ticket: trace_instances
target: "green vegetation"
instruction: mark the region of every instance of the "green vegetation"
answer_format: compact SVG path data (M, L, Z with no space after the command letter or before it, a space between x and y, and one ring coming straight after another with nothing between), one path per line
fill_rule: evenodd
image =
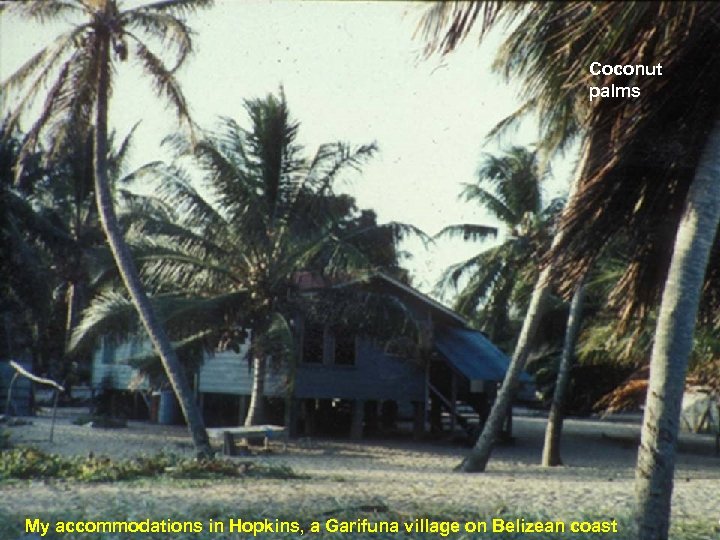
M112 459L100 456L76 457L66 457L54 454L49 454L33 448L18 448L0 453L0 482L15 479L60 479L87 482L99 482L161 477L190 479L235 478L245 477L252 478L297 479L302 478L285 465L269 466L250 463L210 459L196 459L180 457L172 454L160 453L152 456L129 459Z
M132 196L122 220L131 224L127 236L155 306L182 360L202 357L202 350L239 349L251 332L250 359L254 367L254 385L246 424L258 424L261 419L264 376L269 358L277 365L292 365L296 355L293 327L308 300L300 294L296 279L302 273L327 282L353 277L377 267L398 274L396 240L413 228L395 223L377 225L375 212L357 209L353 197L334 193L335 184L357 170L377 152L374 143L355 147L338 142L322 144L311 158L297 142L299 123L292 119L283 93L245 101L248 128L224 118L220 129L195 142L177 135L170 141L178 156L173 165L155 164L147 168L144 176L157 181L158 189L154 196ZM130 298L119 287L94 297L73 337L74 345L96 344L102 337L132 338L144 336ZM155 355L136 361L145 372L161 373ZM202 172L205 190L198 190L187 171L187 164Z
M46 135L51 157L68 146L68 142L92 134L92 160L85 160L84 166L92 170L93 190L96 200L95 209L118 271L133 303L162 361L167 377L175 391L199 456L210 456L211 450L205 426L174 350L147 296L118 220L110 180L112 168L108 160L109 133L108 128L109 101L118 66L131 58L155 90L175 111L179 120L191 125L188 106L175 74L193 49L191 31L184 21L185 16L212 5L212 0L188 0L153 3L126 8L115 0L90 3L78 0L70 2L30 0L24 2L3 2L0 6L4 12L41 24L61 22L65 32L43 48L0 84L3 94L22 96L10 112L7 128L8 134L14 134L22 115L32 108L38 94L45 94L45 101L23 142L15 165L14 178L23 188L23 173L27 156L35 154L41 135ZM162 45L163 52L153 50Z
M247 423L259 421L269 359L293 366L301 309L298 275L327 280L355 278L362 269L389 268L399 273L395 240L413 228L396 225L378 228L374 214L356 209L353 199L335 194L332 187L345 168L357 169L377 151L374 144L352 148L340 143L323 144L312 159L304 156L295 140L300 125L291 119L283 95L245 101L249 129L227 119L216 133L196 133L176 73L194 49L186 17L212 4L211 0L168 0L125 9L119 0L0 2L0 10L39 24L65 23L65 31L0 84L8 105L0 139L0 316L3 320L0 358L27 355L44 371L54 357L62 364L52 375L72 382L67 335L74 328L77 343L112 336L149 335L183 410L199 456L212 453L203 423L180 361L205 349L238 348L251 330L255 382ZM590 298L580 342L583 355L652 366L637 471L638 527L625 523L622 535L644 539L703 538L711 534L691 524L669 523L678 421L687 373L704 383L718 385L720 269L720 111L716 94L720 83L720 7L710 2L446 3L431 4L421 24L429 49L448 53L457 47L477 21L484 33L502 21L510 25L495 66L522 88L523 105L492 132L492 136L532 112L539 118L538 153L515 147L501 157L487 156L479 170L480 183L467 186L463 196L481 204L509 229L507 241L449 269L444 282L461 288L456 307L499 342L512 343L518 333L513 322L526 312L511 368L478 444L462 469L483 471L511 401L514 384L529 357L550 297L569 297L587 287ZM157 197L124 196L123 212L117 216L119 165L129 143L114 150L108 126L109 102L120 65L132 59L192 133L169 138L178 153L178 162L142 170L161 178ZM295 477L291 470L160 455L143 459L64 458L28 448L0 453L0 479L127 480L139 478ZM581 139L582 154L571 196L560 218L555 220L557 205L543 205L539 162ZM636 99L588 99L588 64L600 60L605 64L663 64L663 76L639 80L599 76L592 85L638 84ZM477 239L497 234L495 227L459 224L443 233ZM211 196L202 196L182 166L183 159L205 180ZM549 394L555 373L549 361L536 369ZM597 389L601 381L592 372L582 379L575 370L575 393L584 381ZM574 344L564 353L561 373L568 373ZM20 134L20 119L35 113L27 133ZM596 274L613 286L593 291ZM559 431L565 400L557 397ZM292 368L287 393L293 395ZM80 325L79 310L89 306Z
M4 450L10 448L11 446L10 437L10 433L6 430L1 427L0 428L0 450Z
M542 172L536 152L522 147L514 147L499 155L487 154L483 156L477 174L477 183L466 183L460 196L480 206L502 224L504 231L503 242L497 246L484 249L472 257L446 269L440 284L443 289L462 287L455 301L455 309L470 319L496 343L512 346L519 330L519 323L511 317L511 313L522 313L527 305L532 285L537 278L539 267L537 263L549 249L552 236L552 228L563 203L561 199L543 201L542 184L547 174ZM446 227L437 237L461 237L465 240L475 241L497 236L498 229L489 225L463 224Z

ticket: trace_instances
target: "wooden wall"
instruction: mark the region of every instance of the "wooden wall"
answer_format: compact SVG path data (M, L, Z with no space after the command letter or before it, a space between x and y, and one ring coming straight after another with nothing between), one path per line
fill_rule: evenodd
M150 344L133 341L115 345L106 340L95 352L92 365L92 387L99 388L105 385L112 389L127 390L125 389L148 390L149 386L147 378L140 375L138 371L128 364L122 363L123 360L145 354L151 350Z
M355 366L320 364L299 364L296 376L295 394L296 398L316 398L321 399L332 398L374 400L424 401L425 372L415 361L386 355L380 346L366 339L357 338Z
M199 392L206 393L241 395L250 395L252 384L252 369L242 353L235 353L230 351L216 353L206 358L199 372ZM265 382L265 396L284 396L284 375L271 368L267 372Z
M424 401L425 371L414 361L385 354L380 346L368 340L358 338L356 346L355 366L327 364L299 364L296 375L295 396L299 398L329 399L333 398L379 400ZM201 367L198 378L198 392L205 393L240 395L250 395L252 382L252 370L245 359L244 352L224 351L208 356ZM105 345L97 351L93 362L92 383L98 388L106 378L111 388L123 390L127 389L148 390L148 379L139 376L138 371L126 364L116 363L121 359L136 356L145 350L139 344L122 344L115 347ZM266 378L265 388L267 396L285 396L285 373L269 368Z

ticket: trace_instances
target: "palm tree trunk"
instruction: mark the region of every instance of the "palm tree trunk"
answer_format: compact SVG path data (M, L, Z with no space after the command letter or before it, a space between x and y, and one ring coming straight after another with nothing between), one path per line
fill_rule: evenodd
M286 390L284 421L287 432L290 436L294 436L295 430L295 411L296 407L294 395L295 395L295 390L297 370L297 357L293 354L289 361Z
M109 76L109 36L102 36L99 45L99 70L97 86L97 93L94 156L94 177L97 207L100 219L119 272L143 324L161 360L170 383L177 397L191 433L198 456L210 457L212 453L204 423L176 354L145 293L137 270L125 241L114 210L113 199L107 176L107 123Z
M69 283L66 299L67 305L65 337L65 350L67 350L71 339L72 333L77 323L79 315L84 305L86 296L85 291L85 287L81 282Z
M532 296L514 354L504 380L483 430L471 452L460 465L459 469L465 472L484 472L494 444L501 430L507 414L512 414L511 407L514 391L530 351L532 342L547 304L546 300L549 294L549 287L550 267L542 269Z
M546 308L550 290L550 267L546 266L539 274L509 368L484 428L471 452L459 465L457 469L467 472L484 472L494 444L498 437L507 414L512 414L511 408L512 400L518 380L527 360L536 332ZM580 180L592 170L598 155L603 155L600 151L607 141L607 134L603 132L594 134L586 143L581 161L577 168L578 173L571 185L566 208L571 202L580 184ZM562 237L562 230L553 239L551 250L559 243Z
M673 254L662 298L650 363L650 376L645 408L636 473L636 497L640 540L663 540L668 538L669 531L676 444L689 355L693 344L693 336L704 277L710 253L720 222L720 117L717 117L700 159L694 179L687 196L682 218L676 236Z
M258 425L262 420L264 412L264 393L265 371L265 360L258 355L253 360L253 378L250 403L244 424L246 426Z
M562 465L560 446L566 396L577 337L580 325L585 288L584 283L581 282L574 294L571 302L562 353L546 429L542 459L542 466L555 466Z

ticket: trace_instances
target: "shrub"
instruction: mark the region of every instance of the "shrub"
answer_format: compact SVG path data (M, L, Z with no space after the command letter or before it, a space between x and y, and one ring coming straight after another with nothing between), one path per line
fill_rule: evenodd
M0 427L0 450L11 448L12 445L10 441L10 433L6 430L5 430Z
M300 478L288 466L256 466L250 463L241 463L223 460L199 460L161 453L146 457L114 460L104 456L66 457L46 453L35 448L22 448L0 452L0 481L10 479L45 479L49 478L70 479L88 482L114 481L161 476L165 475L174 478L198 479L247 476L248 477L277 478L281 479Z
M63 477L71 468L71 464L59 456L48 454L33 448L21 448L7 451L0 453L0 479L5 479L14 478L18 479L41 478L48 478Z

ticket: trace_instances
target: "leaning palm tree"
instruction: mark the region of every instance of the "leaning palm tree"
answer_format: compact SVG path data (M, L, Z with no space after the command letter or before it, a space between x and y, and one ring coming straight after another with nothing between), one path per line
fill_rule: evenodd
M566 275L565 285L573 289L606 243L617 234L626 234L634 248L631 263L618 287L627 297L627 313L647 310L663 291L651 360L650 385L643 424L636 479L640 539L667 539L680 407L689 354L703 287L718 290L718 273L712 270L705 275L709 260L719 252L712 249L720 217L720 114L716 92L720 78L720 53L716 52L720 31L715 23L720 7L710 2L681 4L669 3L597 4L588 2L567 4L532 3L522 8L521 34L506 47L514 58L507 68L525 80L529 92L550 105L553 96L585 96L589 113L584 124L590 140L599 144L599 151L590 154L597 164L582 173L577 191L563 217L563 231L552 254L553 264ZM641 91L637 99L600 99L587 103L587 65L601 57L606 64L662 64L663 77L599 76L595 82L598 87L637 86ZM455 44L466 34L467 24L448 27L441 25L440 33L455 36ZM476 4L455 4L456 11L477 10ZM674 246L671 252L667 249L668 239ZM460 17L460 23L474 19Z
M397 234L409 228L396 224L378 225L370 214L358 212L351 197L335 194L333 188L339 178L360 166L376 152L373 144L353 148L341 143L323 144L312 159L307 159L296 141L299 125L292 120L283 94L244 102L250 126L247 130L231 119L224 119L219 130L192 144L184 136L169 139L179 154L177 164L154 168L160 183L155 200L144 199L146 210L151 204L162 213L145 211L134 220L130 233L147 285L158 293L153 297L175 339L185 347L200 343L207 349L237 348L250 332L251 338L250 354L253 370L251 398L245 422L248 426L261 421L265 378L269 363L286 366L291 378L295 358L294 327L306 301L298 290L297 276L311 272L324 280L347 279L357 271L396 264L395 242ZM121 319L128 310L127 301L115 295L100 296L90 307L76 337L78 344ZM186 159L203 175L207 196L197 190L181 166ZM118 331L132 328L119 326Z
M508 341L513 337L509 327L511 305L517 298L523 281L534 278L534 267L530 263L549 247L549 225L561 203L553 201L544 208L541 193L541 182L544 175L540 172L536 152L520 147L514 147L499 156L485 155L478 171L478 183L465 185L462 194L467 201L477 202L506 227L507 232L505 241L449 268L442 277L441 286L456 285L465 278L467 282L457 297L455 309L467 317L474 318L493 341ZM496 235L497 229L491 226L471 224L446 226L437 236L461 236L465 239L481 239Z
M117 0L73 0L63 1L29 0L25 2L1 2L3 11L40 23L51 21L64 22L72 18L79 22L31 58L0 86L2 94L25 89L9 119L10 129L19 122L21 114L29 108L37 95L47 88L45 102L23 145L23 154L17 167L19 174L23 169L23 157L35 147L43 131L50 131L52 144L48 148L50 155L65 145L72 126L94 125L93 168L95 196L101 223L123 281L150 337L162 360L169 379L178 398L198 453L208 456L210 448L206 430L174 351L146 295L116 217L108 177L107 149L108 141L108 105L116 64L134 56L156 91L172 105L181 120L190 123L188 108L175 74L192 50L191 34L182 17L210 4L212 0L170 0L124 9ZM163 55L158 56L142 38L163 45ZM162 59L164 54L175 54L174 64L168 66Z
M552 70L531 69L544 58L553 57L549 65L571 63L575 69L582 69L578 61L582 49L555 49L543 38L563 27L564 21L560 19L538 19L537 14L521 3L437 2L429 7L422 18L418 29L426 41L426 53L450 53L478 26L480 40L495 25L504 20L510 26L520 19L502 46L493 67L507 77L523 77L526 81L522 95L524 105L495 127L488 136L492 137L530 114L535 114L539 120L540 134L538 141L538 149L545 163L555 154L567 148L570 143L583 133L583 122L587 116L587 98L574 88L569 91L562 76ZM470 472L484 471L495 441L499 435L520 375L530 353L531 346L550 297L550 269L546 267L540 269L516 343L510 366L489 417L473 450L460 466L462 470ZM600 137L590 138L585 137L584 158L578 166L578 179L586 174L590 167L589 158L598 152ZM529 24L541 37L525 31L523 23ZM557 2L551 4L561 12L568 7ZM570 200L575 192L576 180L570 191ZM555 236L553 246L557 243L559 234Z

